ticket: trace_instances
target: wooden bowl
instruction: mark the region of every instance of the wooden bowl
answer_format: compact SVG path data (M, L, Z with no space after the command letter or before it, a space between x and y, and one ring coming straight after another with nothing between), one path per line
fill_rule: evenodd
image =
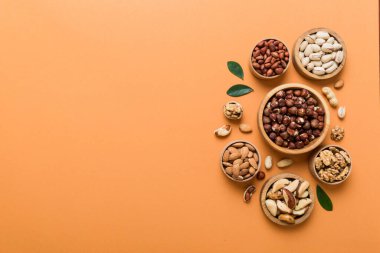
M305 214L300 217L295 219L295 223L291 224L281 221L275 217L271 215L265 204L266 196L268 191L274 182L275 182L280 179L286 178L291 179L297 179L301 182L306 180L294 174L288 173L283 173L272 177L265 182L261 190L260 195L260 204L263 211L267 218L273 222L279 225L291 227L299 224L305 221L310 215L314 207L314 201L315 203L314 195L310 187L308 188L309 194L309 198L311 199L312 203L310 204L308 209Z
M325 101L320 93L310 87L306 85L301 84L289 83L291 84L286 84L278 86L267 93L267 94L262 101L258 111L258 126L261 133L264 138L269 145L274 149L280 152L284 153L288 155L296 155L303 154L309 152L314 149L322 143L325 138L328 134L330 123L330 115L329 108ZM290 149L283 147L279 146L272 141L267 134L264 129L263 122L263 114L265 107L269 100L273 96L279 91L283 89L287 90L288 89L298 89L302 88L307 89L318 102L319 106L323 108L325 112L324 120L325 124L324 128L321 133L320 137L316 138L303 148L301 149Z
M221 153L220 160L220 167L222 171L226 177L233 181L238 182L246 182L252 180L260 170L261 162L262 159L258 150L253 144L245 140L236 140L227 144L223 149ZM229 147L235 143L238 143L236 142L241 142L249 144L254 147L257 153L258 157L258 165L257 163L258 168L254 174L250 177L246 179L240 180L238 180L234 178L227 174L223 166L223 155L225 151Z
M316 80L324 80L329 79L339 74L343 68L347 57L347 53L346 46L342 38L335 32L327 28L320 27L322 28L317 28L311 29L305 32L300 36L299 36L294 45L293 50L292 56L293 64L298 72L305 77L309 79ZM298 56L299 52L299 49L300 45L304 39L307 35L312 34L317 32L319 31L325 31L327 32L339 42L342 46L343 52L344 52L344 56L343 60L335 71L329 74L323 75L324 76L319 76L308 71L302 64Z
M325 184L330 185L338 185L342 183L347 180L347 179L351 173L352 169L352 160L351 156L347 150L340 146L336 145L326 145L317 150L310 156L309 161L309 169L311 173L316 179ZM346 152L349 157L350 157L351 161L349 168L349 171L347 175L343 180L334 182L327 182L325 181L321 178L320 177L316 171L315 166L315 159L321 151L322 151L329 148L330 147L334 147L338 149Z
M250 52L249 61L249 68L252 74L256 77L260 79L268 80L277 78L283 76L287 70L290 64L291 60L290 54L291 55L289 47L283 42L280 40L276 38L265 38L256 43L255 45ZM251 59L255 48L257 45L258 44L262 41L271 40L269 39L273 39L278 41L284 44L284 45L287 49L289 53L289 60L286 67L283 72L279 75L269 77L265 76L264 76L259 73L253 68L252 61Z

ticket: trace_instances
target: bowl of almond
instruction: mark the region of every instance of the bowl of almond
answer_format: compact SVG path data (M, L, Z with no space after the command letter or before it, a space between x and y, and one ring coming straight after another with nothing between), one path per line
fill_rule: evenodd
M308 181L294 174L288 173L284 173L271 177L273 178L268 179L262 188L260 196L261 207L265 215L273 222L279 225L288 226L292 226L297 225L305 221L310 215L314 206L314 196L310 188L310 185Z
M261 162L261 158L259 153L256 147L251 143L247 141L243 140L237 140L232 142L225 146L221 154L220 161L220 166L223 173L230 179L236 182L246 182L254 178L258 172L260 168Z

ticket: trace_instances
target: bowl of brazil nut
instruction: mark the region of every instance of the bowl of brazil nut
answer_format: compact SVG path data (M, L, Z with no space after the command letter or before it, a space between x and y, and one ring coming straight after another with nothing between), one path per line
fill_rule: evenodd
M309 168L314 177L323 183L331 185L337 185L342 183L348 178L351 173L352 169L352 160L350 155L343 147L336 145L329 145L322 147L316 151L310 156L309 163Z
M262 79L273 79L282 76L287 70L289 65L290 59L290 54L288 48L284 43L279 40L272 38L267 38L269 39L264 39L257 43L250 53L249 62L249 66L252 73L255 77Z
M237 182L246 182L254 178L258 172L260 168L261 162L261 157L257 149L254 145L247 141L243 140L237 140L232 142L225 146L221 154L220 161L220 166L223 173L230 179Z
M292 226L297 225L305 221L310 215L314 206L314 196L310 188L310 185L308 181L296 175L289 173L285 173L274 176L267 180L261 190L260 197L260 201L261 207L266 217L276 224L286 226Z
M274 149L280 152L290 155L296 155L309 152L321 144L327 135L330 123L330 116L329 109L321 94L310 87L302 84L291 83L278 86L267 93L262 101L258 111L258 126L261 133L266 142Z
M327 28L314 28L303 33L296 41L294 45L292 57L293 63L297 71L305 77L314 80L323 80L331 78L339 74L342 70L345 64L347 53L345 44L342 38L335 32Z

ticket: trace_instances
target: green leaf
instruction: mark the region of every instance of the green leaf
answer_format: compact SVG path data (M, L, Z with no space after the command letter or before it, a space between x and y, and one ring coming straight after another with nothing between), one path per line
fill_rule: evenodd
M322 188L321 188L318 184L316 188L318 200L320 204L324 209L328 211L332 211L333 209L333 205L330 198L329 197Z
M227 90L227 93L229 96L236 97L242 96L249 93L253 91L254 90L250 87L242 84L238 84L234 85Z
M243 70L239 63L232 61L228 61L227 64L227 66L230 72L241 79L244 80L244 75Z

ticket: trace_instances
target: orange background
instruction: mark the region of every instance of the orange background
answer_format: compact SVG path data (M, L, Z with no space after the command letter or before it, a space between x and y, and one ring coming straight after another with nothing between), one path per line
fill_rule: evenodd
M0 169L0 253L85 252L358 252L379 252L379 157L379 95L378 4L376 0L362 2L353 0L325 1L256 1L92 0L2 0L0 4ZM249 53L254 43L265 37L275 36L291 47L299 35L308 29L320 26L330 27L342 36L348 48L348 58L341 77L345 82L345 87L336 93L341 104L347 106L347 118L341 123L332 109L332 125L339 124L345 128L347 137L340 143L350 151L354 162L353 172L347 182L337 188L324 187L333 200L334 212L326 212L317 204L309 220L295 229L285 229L272 224L260 210L257 191L250 205L242 202L244 186L231 182L221 173L218 161L221 150L227 142L240 138L252 141L259 149L262 156L272 155L276 160L281 157L265 144L257 129L256 113L262 97L275 85L292 82L301 82L319 90L324 84L330 85L335 81L315 82L304 79L291 66L283 79L268 83L254 78L248 71L247 62ZM246 73L244 83L253 87L256 92L237 99L245 108L244 121L254 126L254 133L246 135L240 133L234 124L232 134L226 139L216 139L212 130L227 122L222 114L222 105L230 99L225 93L230 86L241 81L227 71L226 64L228 60L240 61ZM267 178L284 171L295 173L309 180L315 191L316 182L307 170L307 156L297 157L295 166L282 170L274 168L267 173ZM255 183L260 191L263 181Z

